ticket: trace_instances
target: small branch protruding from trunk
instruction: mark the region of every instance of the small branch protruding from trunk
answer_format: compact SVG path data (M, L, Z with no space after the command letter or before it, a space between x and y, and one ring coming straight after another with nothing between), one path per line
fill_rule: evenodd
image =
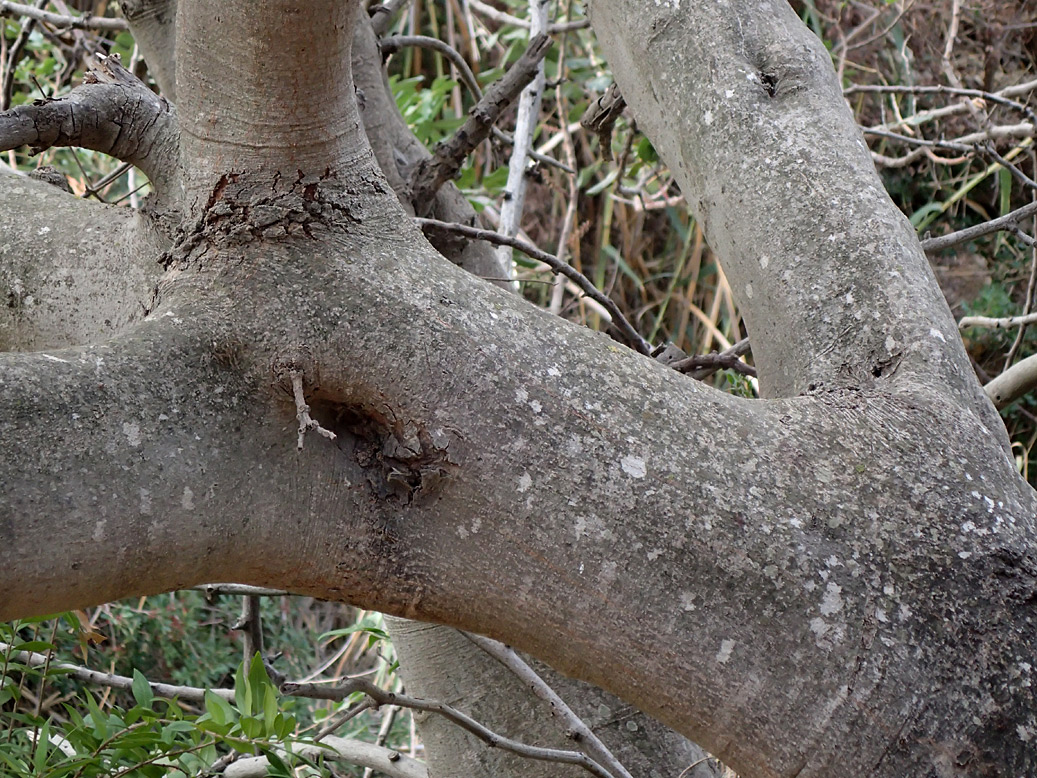
M297 449L302 450L304 446L304 438L307 431L312 430L332 441L337 437L335 433L322 427L319 423L310 416L310 406L305 402L302 373L294 369L290 375L297 412L297 418L299 422Z

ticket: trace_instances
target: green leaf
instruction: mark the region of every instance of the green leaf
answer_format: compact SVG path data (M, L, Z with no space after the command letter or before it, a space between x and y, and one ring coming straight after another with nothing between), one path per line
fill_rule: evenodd
M267 759L269 763L268 776L274 776L277 778L292 778L293 773L289 767L275 750L267 748L262 748L261 752Z
M289 739L294 733L296 726L296 721L295 717L290 715L279 712L275 717L274 726L274 735L279 739L283 741Z
M33 755L33 765L36 775L42 775L46 766L52 745L49 740L50 732L50 720L44 722L37 735L35 752Z
M138 669L134 668L133 673L133 678L131 687L133 696L138 705L144 708L150 708L154 697L153 691L147 679Z
M236 706L242 715L249 715L251 712L251 693L244 667L244 663L240 663L235 672L235 678L234 689Z
M37 640L19 643L13 646L13 650L18 651L23 651L44 652L57 650L56 646L50 642Z
M276 718L278 714L278 703L277 694L272 684L268 683L265 688L264 693L264 705L263 718L265 729L265 736L270 737L275 734L275 728Z
M210 690L206 690L204 697L206 712L214 723L219 726L223 726L233 722L236 719L234 711L228 702Z

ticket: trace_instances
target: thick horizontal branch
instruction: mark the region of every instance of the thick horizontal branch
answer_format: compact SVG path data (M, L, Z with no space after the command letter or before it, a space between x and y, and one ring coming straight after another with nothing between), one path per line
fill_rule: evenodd
M429 207L438 189L459 171L465 159L477 145L488 137L503 111L509 107L522 91L536 76L540 60L545 56L551 45L551 38L545 34L533 37L524 53L505 75L488 89L479 103L472 108L464 125L450 138L437 144L430 160L423 161L415 170L411 182L414 203ZM419 215L426 216L427 210Z
M34 154L55 146L76 146L102 152L136 165L147 175L156 191L163 196L176 196L174 184L179 174L179 132L174 109L165 99L155 94L120 64L115 56L103 60L99 67L89 73L85 82L65 97L40 99L0 115L0 151L28 145Z
M0 173L0 233L5 237L0 249L0 288L6 289L6 304L0 307L0 350L21 351L60 348L109 338L143 317L152 301L155 285L162 270L157 260L167 244L165 236L152 227L146 216L137 211L76 198L59 187L11 173Z

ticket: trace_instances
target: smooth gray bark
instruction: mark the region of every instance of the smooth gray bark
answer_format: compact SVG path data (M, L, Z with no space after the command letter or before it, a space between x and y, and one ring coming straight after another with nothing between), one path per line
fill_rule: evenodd
M565 729L552 717L547 703L535 697L520 680L457 630L391 618L387 620L409 694L459 704L478 720L500 733L522 732L523 741L561 749L580 748L566 734ZM608 693L540 667L539 672L632 775L651 777L675 776L687 769L686 778L718 778L719 769L697 746ZM430 776L580 776L584 771L571 767L523 760L505 752L489 748L469 734L436 716L421 716L418 723L427 752Z
M35 350L64 347L88 340L102 340L141 320L153 302L154 287L162 270L156 256L167 240L145 217L125 209L77 199L55 186L4 172L0 176L0 288L5 294L4 305L0 305L0 351Z
M880 190L821 51L782 3L768 1L640 3L596 0L592 14L626 97L676 169L742 295L769 400L749 401L711 391L598 335L558 320L448 264L423 240L379 172L358 121L347 68L314 53L347 54L355 5L322 0L302 6L280 0L261 16L244 0L181 0L177 26L177 67L190 213L147 321L102 345L0 358L0 587L0 617L38 613L219 578L280 587L491 635L618 695L702 744L744 776L1015 776L1037 772L1032 656L1037 652L1037 499L1007 456L1000 421L970 374L963 350L908 226ZM309 438L300 454L285 375L302 371L313 411L340 439ZM284 51L284 18L305 45ZM668 123L643 118L656 105ZM267 68L277 47L277 79Z

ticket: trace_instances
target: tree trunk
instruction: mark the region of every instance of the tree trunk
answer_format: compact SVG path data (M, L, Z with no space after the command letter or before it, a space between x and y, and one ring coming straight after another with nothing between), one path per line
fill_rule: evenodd
M821 47L779 0L645 3L595 0L592 18L625 96L681 182L746 309L767 400L750 401L714 392L599 335L553 318L443 260L415 229L374 161L354 102L348 55L357 3L275 0L259 15L246 0L180 0L175 31L184 221L168 251L148 317L132 322L132 292L120 292L122 332L108 340L93 327L85 345L0 357L0 587L0 617L35 614L216 579L277 586L493 636L622 697L706 747L747 778L830 775L1012 776L1037 772L1032 656L1037 649L1034 493L1016 473L999 419L979 388L913 233L879 186ZM301 377L313 416L338 438L308 434L299 452L291 381ZM85 220L97 209L77 202L68 211Z

